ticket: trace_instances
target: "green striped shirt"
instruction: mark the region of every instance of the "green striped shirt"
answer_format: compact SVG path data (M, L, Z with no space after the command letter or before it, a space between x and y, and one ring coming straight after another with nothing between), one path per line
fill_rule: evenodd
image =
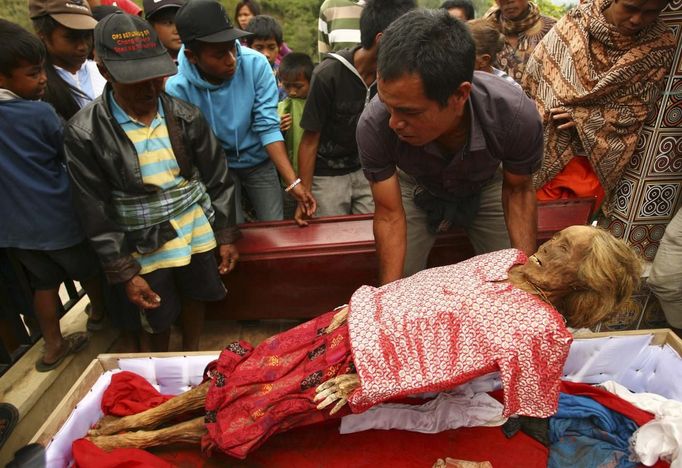
M359 23L361 14L364 6L364 0L355 1L347 0L325 0L320 9L318 25L318 48L319 60L322 60L323 53L335 52L341 49L353 47L359 44L361 39Z

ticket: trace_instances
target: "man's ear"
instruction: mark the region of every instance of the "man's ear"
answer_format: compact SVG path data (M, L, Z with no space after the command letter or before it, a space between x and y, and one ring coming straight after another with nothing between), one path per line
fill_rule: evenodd
M197 57L195 53L191 50L186 47L185 46L184 52L185 56L191 64L196 65L197 61Z
M6 87L6 83L10 77L11 76L6 76L4 73L0 72L0 88L4 88Z
M458 108L463 107L470 95L472 86L471 82L465 81L460 84L458 88L448 99L448 106L453 106L454 108Z

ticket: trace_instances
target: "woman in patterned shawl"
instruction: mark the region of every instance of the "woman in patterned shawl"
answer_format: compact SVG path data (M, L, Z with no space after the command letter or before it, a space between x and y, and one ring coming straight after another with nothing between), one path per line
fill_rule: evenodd
M544 163L534 177L539 199L554 199L581 196L597 196L597 207L606 196L604 211L608 213L608 202L623 171L633 154L639 134L648 113L654 108L675 49L675 39L671 31L658 17L668 0L595 0L579 5L563 17L538 45L527 65L522 84L529 96L535 100L544 123Z
M525 66L536 46L552 27L556 23L555 19L540 14L538 6L528 0L496 0L496 5L486 12L483 18L493 24L505 37L504 49L497 54L497 67L504 71L516 81L520 83L524 72Z

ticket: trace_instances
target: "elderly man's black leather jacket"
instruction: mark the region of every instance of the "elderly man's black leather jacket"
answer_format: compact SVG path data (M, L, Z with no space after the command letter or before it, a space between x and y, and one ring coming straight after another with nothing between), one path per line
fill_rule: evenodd
M140 271L140 264L131 256L131 252L151 253L178 234L168 221L151 227L127 233L116 223L114 209L111 203L111 193L115 190L134 195L143 195L159 188L143 184L137 152L109 109L110 89L109 84L102 95L70 120L65 131L65 150L67 166L72 181L75 203L86 233L98 255L110 283L126 282ZM229 175L224 151L197 107L163 93L160 97L171 143L182 176L189 181L196 170L205 186L215 212L213 228L218 244L231 244L239 238L240 233L236 225L234 187Z

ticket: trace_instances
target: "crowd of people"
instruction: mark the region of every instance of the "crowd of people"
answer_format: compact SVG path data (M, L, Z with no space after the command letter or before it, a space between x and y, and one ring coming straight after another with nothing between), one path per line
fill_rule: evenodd
M0 215L7 220L0 228L0 244L26 268L34 290L34 311L47 345L37 370L49 371L88 342L85 332L62 336L57 315L59 285L66 279L80 280L91 300L88 330L101 329L107 316L131 337L131 350L166 351L172 324L182 324L184 350L198 349L206 301L220 300L227 293L219 276L231 272L238 260L239 224L249 220L267 221L289 219L304 227L312 217L373 213L381 285L423 270L436 235L453 227L464 227L477 254L513 247L532 255L536 247L536 200L590 196L597 200L596 209L608 214L615 188L632 155L646 116L656 105L677 44L671 30L658 18L668 0L590 0L579 4L558 21L546 16L530 0L500 0L478 19L469 0L448 0L437 10L418 10L415 0L326 0L320 7L317 58L289 49L282 26L253 0L239 1L232 19L217 0L144 0L143 9L122 0L29 0L29 14L36 34L0 19L0 181ZM682 327L680 262L657 268L655 291L666 291L666 315L672 326ZM679 251L680 233L665 236L665 252ZM111 310L112 296L125 306Z

